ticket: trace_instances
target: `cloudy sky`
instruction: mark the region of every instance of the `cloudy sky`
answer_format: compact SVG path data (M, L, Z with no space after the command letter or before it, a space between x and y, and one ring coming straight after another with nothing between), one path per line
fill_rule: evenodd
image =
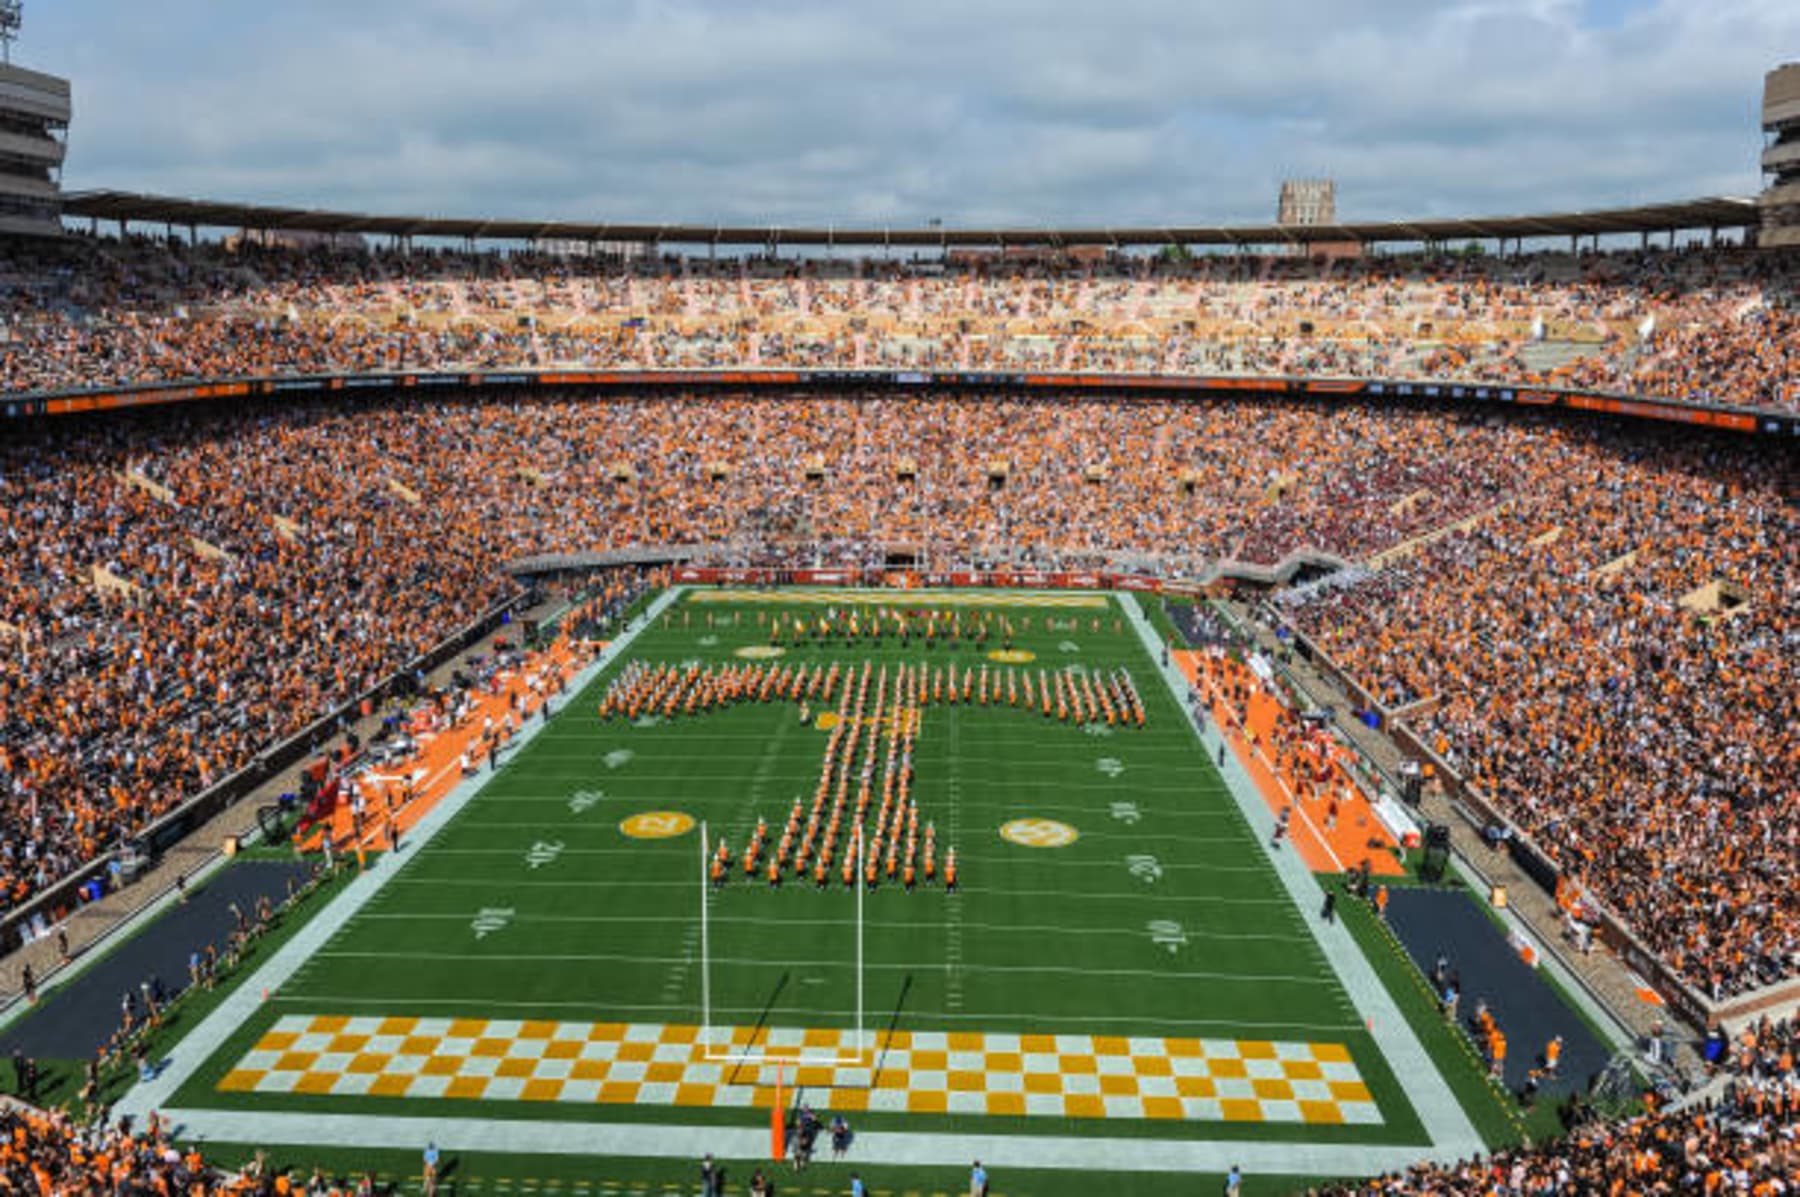
M1164 223L1270 219L1283 177L1335 177L1343 218L1515 212L1756 192L1761 74L1779 60L1800 57L1800 1L1778 0L667 0L28 0L15 61L73 78L76 108L64 185L385 211L582 219L858 223Z

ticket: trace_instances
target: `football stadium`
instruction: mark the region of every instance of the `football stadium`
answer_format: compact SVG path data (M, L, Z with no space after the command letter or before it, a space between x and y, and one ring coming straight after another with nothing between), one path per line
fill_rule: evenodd
M0 1086L0 1175L9 1193L627 1195L1514 1194L1800 1192L1800 152L1800 65L1763 80L1763 194L1485 217L1339 220L1328 181L1290 181L1271 225L741 224L432 216L61 186L72 84L10 63L0 67Z

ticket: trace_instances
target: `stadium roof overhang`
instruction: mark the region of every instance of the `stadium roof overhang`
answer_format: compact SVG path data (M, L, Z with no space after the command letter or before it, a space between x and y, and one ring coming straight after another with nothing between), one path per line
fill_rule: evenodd
M483 240L605 242L649 242L770 246L889 246L955 248L1186 245L1267 245L1301 243L1401 243L1650 233L1752 227L1759 221L1756 202L1746 198L1714 197L1674 203L1536 215L1370 222L1308 226L1257 225L1100 228L818 228L470 219L357 213L199 200L104 190L67 193L62 204L65 216L189 227Z

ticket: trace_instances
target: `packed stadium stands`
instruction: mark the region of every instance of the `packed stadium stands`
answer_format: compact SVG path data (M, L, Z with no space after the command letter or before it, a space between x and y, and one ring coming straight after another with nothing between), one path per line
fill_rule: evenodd
M0 912L12 909L513 593L503 565L531 553L693 544L719 565L1124 568L1197 579L1225 561L1269 566L1302 549L1350 567L1278 600L1288 620L1394 711L1697 989L1715 1001L1800 974L1800 572L1795 554L1800 469L1790 446L1681 430L1405 403L1343 403L840 391L778 393L426 395L250 402L19 424L0 446ZM1800 319L1791 308L1798 260L1726 249L1573 256L1137 260L1101 266L606 262L533 255L418 254L79 240L55 250L9 245L0 258L0 387L10 393L268 373L579 365L1108 370L1171 374L1320 375L1554 383L1736 407L1800 411ZM1758 1026L1725 1057L1732 1087L1709 1108L1576 1127L1561 1143L1328 1191L1347 1194L1579 1191L1628 1173L1640 1188L1744 1189L1795 1173L1800 1117L1792 1024ZM130 1192L187 1188L205 1164L151 1133L83 1128L61 1114L0 1110L0 1174L48 1192L81 1174Z
M1437 254L1328 261L1270 257L1130 258L1094 265L992 262L947 270L942 263L658 260L621 263L555 256L388 252L81 240L53 250L9 247L0 263L7 340L0 358L0 387L15 391L286 372L554 366L1061 369L1175 374L1341 376L1567 384L1732 406L1796 410L1794 258L1725 248L1512 257Z
M1728 1079L1719 1095L1692 1108L1656 1110L1614 1123L1569 1110L1570 1133L1550 1144L1495 1153L1492 1157L1449 1165L1423 1164L1400 1173L1314 1191L1322 1197L1386 1197L1403 1193L1442 1197L1488 1197L1493 1194L1678 1192L1775 1194L1790 1192L1800 1169L1800 1074L1794 1067L1796 1026L1766 1021L1747 1028L1722 1072Z
M714 396L294 403L48 425L0 449L0 517L6 540L0 622L18 648L2 660L9 902L15 902L463 624L512 587L498 567L529 552L673 543L710 545L723 564L879 565L896 546L921 546L929 562L1093 568L1126 559L1177 577L1224 558L1268 562L1302 546L1378 565L1293 607L1293 616L1393 707L1434 698L1427 722L1443 751L1698 985L1720 996L1794 972L1799 921L1792 870L1797 835L1796 730L1783 697L1794 693L1793 457L1777 448L1528 420L1478 422L1423 408L1051 398ZM1462 523L1466 528L1407 553L1409 539Z

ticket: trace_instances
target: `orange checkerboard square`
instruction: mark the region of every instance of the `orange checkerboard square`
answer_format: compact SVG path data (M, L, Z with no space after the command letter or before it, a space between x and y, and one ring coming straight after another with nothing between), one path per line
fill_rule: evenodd
M293 1092L311 1095L321 1095L330 1093L339 1079L340 1074L334 1073L307 1072L294 1083Z
M559 1099L565 1082L549 1079L535 1079L527 1082L522 1088L519 1095L521 1100L530 1101L554 1101Z
M1222 1117L1228 1122L1260 1122L1264 1120L1260 1103L1250 1099L1225 1099L1220 1102Z
M621 1061L634 1062L646 1062L653 1059L657 1045L649 1043L637 1042L621 1042L616 1051L616 1058Z
M928 1050L911 1052L910 1064L913 1071L945 1071L948 1066L947 1053L943 1051Z
M377 1078L368 1091L369 1095L385 1097L404 1097L411 1086L414 1078L406 1076L392 1075L384 1075Z
M1166 1055L1171 1058L1203 1058L1206 1054L1204 1047L1199 1041L1186 1039L1166 1039L1164 1043L1164 1050Z
M277 1031L272 1030L264 1034L256 1045L256 1050L267 1051L287 1051L299 1038L299 1032Z
M1135 1075L1123 1074L1102 1074L1099 1078L1100 1088L1103 1095L1110 1096L1135 1096L1138 1092L1138 1083Z
M1361 1081L1331 1081L1328 1085L1333 1098L1339 1102L1370 1102L1372 1098L1366 1086Z
M629 1082L616 1081L603 1083L598 1096L600 1102L611 1104L632 1104L636 1102L640 1086L639 1082Z
M1242 1059L1219 1058L1210 1061L1210 1071L1213 1076L1223 1079L1243 1079L1248 1075L1245 1063Z
M544 1020L533 1020L522 1023L517 1039L537 1040L550 1039L556 1034L558 1024L552 1021Z
M582 1059L574 1062L571 1068L571 1079L580 1080L604 1080L608 1075L610 1066L609 1061Z
M312 1021L310 1029L315 1032L322 1033L327 1032L336 1033L342 1031L349 1021L349 1016L341 1015L333 1015L329 1016L316 1016Z
M352 1059L346 1069L348 1073L361 1075L370 1074L380 1074L388 1067L392 1057L383 1053L367 1053L358 1055Z
M1085 1075L1092 1074L1097 1071L1097 1064L1094 1056L1079 1054L1065 1054L1060 1057L1060 1066L1064 1074Z
M1276 1051L1273 1043L1266 1041L1239 1041L1238 1048L1240 1057L1244 1059L1271 1060L1276 1058Z
M945 1113L948 1107L948 1093L928 1091L914 1091L907 1094L907 1110L913 1113Z
M428 1056L434 1054L442 1041L440 1037L430 1036L409 1035L402 1042L398 1054L405 1056Z
M590 1042L597 1041L622 1041L628 1027L620 1023L597 1023L592 1026L587 1037Z
M866 1110L868 1106L869 1090L858 1088L847 1088L833 1091L830 1100L831 1108L848 1112L858 1112Z
M1217 1086L1212 1078L1204 1076L1180 1076L1175 1078L1175 1088L1182 1097L1195 1098L1211 1098L1217 1096Z
M1024 1094L1008 1092L988 1093L985 1098L986 1111L989 1115L1006 1116L1022 1116L1027 1112Z
M218 1084L218 1090L226 1092L248 1092L253 1090L266 1074L262 1071L252 1070L234 1070L226 1075Z
M650 1083L680 1083L685 1070L682 1064L670 1062L653 1062L647 1066L645 1080Z
M331 1053L343 1053L352 1054L360 1052L368 1042L371 1036L358 1034L337 1034L332 1040L326 1050Z
M674 1104L680 1106L710 1107L716 1099L717 1086L709 1084L696 1083L680 1084L675 1094Z
M1133 1058L1133 1069L1140 1076L1168 1076L1172 1074L1172 1065L1168 1058L1160 1056L1138 1056Z
M407 1036L413 1033L419 1021L417 1017L385 1017L380 1022L377 1033L385 1036L394 1035Z
M553 1060L564 1059L573 1059L579 1056L583 1045L579 1042L571 1040L555 1040L548 1044L544 1053L544 1058Z
M1184 1117L1184 1109L1180 1098L1162 1096L1149 1096L1141 1099L1145 1117L1155 1119L1180 1119Z
M1126 1056L1130 1054L1130 1047L1129 1042L1126 1038L1114 1036L1102 1036L1093 1038L1093 1049L1095 1054L1101 1056Z
M286 1052L280 1057L275 1066L274 1071L285 1072L304 1072L310 1070L318 1057L319 1053L313 1052Z
M1056 1073L1025 1073L1024 1078L1024 1086L1027 1093L1040 1094L1056 1094L1062 1091L1062 1077Z
M1021 1040L1021 1050L1027 1054L1054 1054L1057 1050L1055 1036L1031 1034L1023 1036Z
M1283 1069L1286 1076L1291 1080L1319 1080L1323 1078L1323 1070L1321 1065L1314 1061L1304 1061L1291 1060L1283 1062Z
M1252 1080L1252 1087L1258 1098L1264 1100L1293 1100L1293 1091L1291 1083L1283 1079L1260 1078Z
M1343 1110L1336 1102L1303 1100L1299 1104L1304 1122L1312 1124L1341 1124L1344 1120Z
M452 1020L446 1033L446 1037L476 1039L485 1035L488 1022L484 1019L457 1018Z
M503 1058L508 1055L512 1042L506 1038L488 1037L477 1039L470 1051L471 1056L481 1058Z
M1023 1070L1023 1059L1022 1054L1009 1052L984 1052L986 1069L990 1072L1019 1072Z
M947 1089L956 1092L982 1092L986 1087L986 1075L977 1071L950 1071L947 1080Z
M1072 1117L1095 1118L1104 1117L1105 1110L1103 1101L1098 1095L1084 1094L1071 1094L1064 1097L1064 1111L1066 1116Z
M982 1050L986 1036L973 1032L953 1032L948 1035L948 1049L953 1052L978 1052Z
M451 1081L445 1092L445 1097L457 1099L477 1099L483 1096L489 1082L487 1078L464 1076L458 1076Z
M500 1077L515 1078L529 1078L533 1076L536 1070L537 1064L535 1060L524 1058L508 1058L502 1060L497 1069L496 1075Z
M433 1076L447 1076L454 1077L460 1072L465 1062L466 1057L450 1056L434 1056L427 1060L421 1071L424 1075Z
M1315 1060L1330 1063L1350 1063L1352 1058L1347 1046L1340 1043L1318 1043L1311 1045L1312 1054Z

